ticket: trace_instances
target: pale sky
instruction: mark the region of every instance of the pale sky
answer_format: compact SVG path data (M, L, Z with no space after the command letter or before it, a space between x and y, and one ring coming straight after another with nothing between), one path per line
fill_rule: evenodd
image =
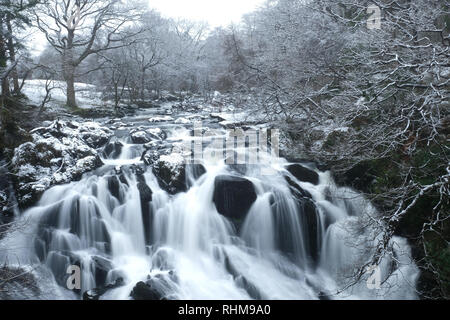
M243 15L252 11L265 2L264 0L148 0L150 7L155 9L161 13L164 17L181 18L185 18L191 20L202 21L206 21L213 27L226 26L232 22L239 22Z
M227 26L233 22L237 23L241 20L242 16L254 10L265 3L266 0L148 0L150 8L157 10L165 17L178 18L185 18L191 20L208 22L211 27ZM31 35L31 41L30 46L33 55L39 55L45 47L47 43L44 35L36 31Z

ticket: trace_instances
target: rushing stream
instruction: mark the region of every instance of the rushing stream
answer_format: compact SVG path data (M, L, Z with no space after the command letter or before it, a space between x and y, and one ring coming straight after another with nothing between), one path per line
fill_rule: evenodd
M104 157L104 166L94 172L85 174L81 181L54 187L45 192L38 204L25 212L18 220L27 222L26 230L13 231L1 243L2 247L16 248L12 259L9 251L9 261L31 269L38 279L43 299L79 299L85 291L110 285L100 299L130 299L130 294L139 282L147 282L159 295L160 299L368 299L379 298L416 299L415 284L418 273L417 267L410 261L410 250L404 238L393 238L393 258L385 258L380 266L381 289L369 289L367 283L369 273L356 284L342 291L357 266L367 262L377 240L371 227L366 227L365 222L378 214L368 201L350 189L336 187L329 172L320 172L310 164L302 164L318 173L318 184L299 180L285 168L289 164L284 159L274 158L257 166L228 166L223 162L205 161L200 171L197 166L186 166L187 191L172 195L164 190L150 166L144 166L141 159L144 146L133 144L128 134L123 132L115 139L124 145L119 154ZM217 208L218 198L225 198L225 206L233 208L233 201L244 202L236 191L227 198L227 184L230 180L232 184L238 181L244 195L257 195L244 216L226 217ZM72 291L64 287L68 277L67 269L71 264L81 268L81 290ZM165 123L164 128L169 140L190 139L190 131L179 125ZM262 171L260 167L271 167L270 175Z

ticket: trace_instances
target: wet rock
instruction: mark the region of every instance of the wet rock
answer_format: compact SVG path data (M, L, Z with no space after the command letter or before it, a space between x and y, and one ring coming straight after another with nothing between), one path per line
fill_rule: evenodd
M75 259L72 259L70 253L65 254L60 252L50 252L46 261L46 265L50 268L54 276L56 281L60 286L67 287L67 281L70 275L67 272L67 268L71 265L76 265L80 268L80 264L75 264Z
M140 283L137 283L130 295L134 300L163 300L163 296L154 286L154 282L148 282L146 283L142 282L138 282Z
M257 289L255 285L251 283L248 279L241 275L237 269L230 260L230 258L226 254L225 252L225 257L224 261L225 269L232 275L237 286L245 290L252 299L259 300L263 299L261 292Z
M137 131L131 133L131 138L134 144L144 144L148 143L152 140L150 136L144 131Z
M153 224L153 214L151 204L153 193L150 187L146 183L145 178L141 175L137 175L138 182L137 187L139 191L142 214L143 223L145 239L147 245L151 245L151 232Z
M152 200L152 195L153 193L149 186L144 182L139 182L137 185L140 195L140 198L141 202L145 203L146 202L151 202Z
M186 176L186 170L184 157L180 154L176 153L173 153L169 155L164 155L160 156L159 160L154 164L153 168L153 172L157 178L161 188L165 190L169 193L173 195L178 193L187 191Z
M207 172L205 168L202 164L187 164L186 167L186 172L188 172L189 176L193 178L191 179L197 180Z
M320 255L321 243L320 244L321 235L319 234L320 230L320 224L318 212L316 207L313 201L308 199L303 199L298 202L300 221L302 221L304 238L306 239L306 249L311 261L314 266L318 263Z
M103 287L95 288L91 290L84 292L82 298L86 301L95 301L100 299L102 295L104 295L107 291L115 289L120 287L124 285L124 281L123 278L118 278L114 283Z
M299 180L303 182L308 182L312 184L317 185L319 184L319 175L314 171L303 166L299 164L292 164L287 167L287 170L295 177Z
M94 289L84 292L82 297L84 301L95 301L99 300L102 295L106 293L107 290L102 288L94 288Z
M112 262L109 260L100 256L93 256L92 259L94 272L93 272L95 280L97 286L102 286L106 284L106 282L108 274L113 268Z
M111 159L117 159L121 155L123 147L123 145L121 142L117 141L113 141L109 143L106 146L103 150L102 154L104 158Z
M255 285L251 283L248 279L241 275L235 279L236 286L240 287L246 291L250 297L251 298L255 300L262 300L263 298L260 291L259 291Z
M175 284L178 280L177 275L172 271L168 273L162 273L157 275L153 277L149 276L146 282L139 282L134 288L130 295L133 299L138 300L166 300L171 299L173 294L176 290Z
M288 176L286 175L284 178L288 183L293 194L295 196L298 198L312 198L312 195L307 191L302 188L294 181Z
M224 175L216 177L213 200L219 213L228 218L234 219L243 220L251 207L257 198L257 197L253 183L247 179L235 176L228 176Z
M111 194L112 195L117 199L120 201L121 201L120 190L120 182L117 176L111 176L109 177L108 178L108 188Z
M58 284L64 287L67 287L67 281L70 275L67 271L68 266L78 266L83 270L83 265L82 261L86 261L83 258L72 252L66 251L61 251L59 252L53 251L49 253L46 263L50 268L53 273ZM105 286L108 274L113 268L112 262L104 257L98 256L91 256L91 271L97 287ZM76 293L80 291L75 289Z

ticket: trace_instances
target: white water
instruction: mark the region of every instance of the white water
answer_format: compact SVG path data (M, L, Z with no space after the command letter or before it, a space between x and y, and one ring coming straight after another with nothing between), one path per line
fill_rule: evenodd
M149 224L151 242L146 244L144 223L137 178L128 165L141 163L134 145L126 144L118 160L105 159L105 166L96 173L88 174L79 182L52 188L46 192L37 206L24 213L20 221L28 221L26 230L14 231L0 243L2 248L15 248L0 255L0 260L16 261L35 268L35 274L42 282L44 271L50 269L57 279L71 263L68 256L75 255L82 266L82 292L114 281L119 277L124 277L125 285L107 292L101 299L129 299L130 293L137 282L146 280L149 275L165 280L163 291L167 299L318 299L320 294L332 299L416 299L415 286L418 270L410 259L410 249L404 239L395 238L392 243L396 261L393 271L393 259L386 258L380 266L383 282L380 290L369 290L366 283L367 275L357 284L337 294L348 282L354 268L367 262L376 240L371 237L374 231L370 227L360 228L370 217L376 217L377 213L371 205L359 195L349 189L336 187L328 173L320 173L320 185L301 182L290 176L300 187L311 194L317 208L315 233L317 248L315 253L308 252L309 234L313 230L304 213L299 209L283 176L287 171L283 169L284 160L272 159L273 176L261 175L258 170L248 170L247 178L252 181L258 195L239 231L226 218L219 214L213 202L214 182L218 175L231 174L230 169L222 163L205 163L207 173L193 183L188 192L172 196L162 190L150 169L143 175L146 183L153 192L152 201L144 214L151 217ZM93 267L94 257L105 257L111 261L113 270L108 273L105 283L96 283ZM44 298L78 298L73 293L55 284L50 290L47 284L41 287ZM118 185L118 194L114 197L108 187L108 180L119 166L123 166L124 175ZM46 235L38 225L47 224Z

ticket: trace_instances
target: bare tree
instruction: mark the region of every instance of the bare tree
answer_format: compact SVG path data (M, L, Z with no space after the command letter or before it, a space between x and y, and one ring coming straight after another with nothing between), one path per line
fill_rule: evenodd
M114 108L117 113L119 106L122 99L127 88L130 70L128 63L126 52L126 48L121 48L119 49L113 50L103 54L100 53L99 55L104 61L103 63L104 67L102 70L103 74L102 79L103 79L106 92L104 93L109 94L109 90L113 90L114 102Z
M84 60L94 54L124 46L127 39L135 35L122 32L127 26L138 18L140 14L138 9L131 8L117 0L110 1L100 0L79 0L73 1L69 0L57 1L52 0L35 12L37 26L45 35L48 42L59 54L61 58L62 71L63 77L67 85L67 106L76 108L75 85L75 80L77 76L77 69ZM136 33L142 32L138 28Z

